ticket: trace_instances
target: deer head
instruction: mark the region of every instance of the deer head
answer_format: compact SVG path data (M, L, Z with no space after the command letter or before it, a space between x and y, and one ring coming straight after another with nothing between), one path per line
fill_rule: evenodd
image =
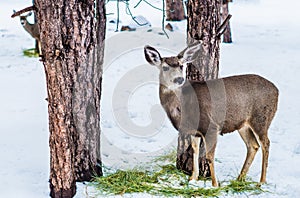
M180 87L185 83L186 79L186 72L187 64L193 61L195 57L196 52L200 50L200 44L199 44L188 47L176 56L166 57L162 58L159 52L154 48L150 46L145 46L144 51L145 57L148 63L158 68L160 72L159 77L160 84L166 86L169 90L174 90Z
M32 12L27 13L29 14L24 15L20 15L20 21L22 26L24 26L28 23L27 18L27 17L32 15Z

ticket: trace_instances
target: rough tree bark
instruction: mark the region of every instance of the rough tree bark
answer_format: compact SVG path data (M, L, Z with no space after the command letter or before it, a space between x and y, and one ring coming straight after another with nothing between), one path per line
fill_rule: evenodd
M185 19L186 17L185 15L183 1L181 0L166 0L166 12L167 16L166 20L169 21L180 21Z
M221 5L222 11L222 21L224 21L228 15L229 13L229 2L232 2L232 0L222 0L222 7ZM232 38L231 33L230 22L228 22L226 29L223 35L223 42L226 43L232 43Z
M46 75L48 98L49 128L50 134L49 144L50 148L50 193L51 197L59 197L64 198L73 197L76 192L76 181L90 181L93 175L102 175L100 152L100 104L105 28L105 20L104 0L100 1L89 0L85 1L41 0L35 0L35 5L37 9L37 18L40 27L42 48L42 58Z
M188 23L187 24L187 41L188 45L192 44L200 39L202 42L202 48L200 54L194 62L190 64L187 70L188 79L190 80L203 81L218 78L219 64L219 47L220 39L216 36L217 34L220 23L220 2L216 0L204 0L200 1L196 0L189 0L187 6ZM182 170L190 175L192 173L193 159L193 153L191 145L190 136L179 134L178 140L177 157L177 168ZM206 177L210 177L210 172L207 161L204 157L199 157L200 176Z

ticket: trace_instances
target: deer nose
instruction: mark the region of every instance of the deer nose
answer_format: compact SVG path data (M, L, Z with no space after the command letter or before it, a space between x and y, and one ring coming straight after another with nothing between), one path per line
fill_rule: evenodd
M178 77L176 78L175 78L173 82L181 85L184 81L184 78L182 77Z

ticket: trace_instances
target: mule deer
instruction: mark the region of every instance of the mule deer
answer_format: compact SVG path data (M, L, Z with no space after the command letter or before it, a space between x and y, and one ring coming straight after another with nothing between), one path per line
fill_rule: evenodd
M243 179L246 175L260 145L262 149L262 166L260 182L265 183L268 163L269 147L268 129L277 109L278 97L278 89L269 81L257 75L246 75L234 76L201 82L190 82L186 80L186 65L193 60L195 53L199 51L201 45L199 44L187 48L177 56L171 57L161 57L160 53L154 48L149 46L145 46L144 51L145 57L148 63L157 67L160 71L159 76L160 88L159 86L160 101L164 109L175 128L181 133L191 135L192 148L194 152L193 157L193 169L191 179L197 180L199 175L198 159L200 146L203 145L204 151L203 156L207 158L211 173L212 185L216 187L218 184L214 169L214 157L218 134L223 134L233 132L237 129L247 148L247 155L238 179ZM199 140L203 140L202 145Z
M39 30L38 23L36 23L32 24L28 22L27 17L32 15L32 12L27 13L29 14L24 15L20 15L20 20L21 24L26 31L35 39L37 40L38 44L39 55L40 53L41 55L41 50L40 35Z

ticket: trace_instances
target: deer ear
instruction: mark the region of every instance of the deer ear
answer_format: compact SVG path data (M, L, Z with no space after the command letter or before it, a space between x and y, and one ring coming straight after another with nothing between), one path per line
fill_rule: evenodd
M181 61L184 65L185 64L190 63L194 61L197 57L201 47L201 44L195 44L197 45L193 45L188 47L182 52L179 54L182 56Z
M147 46L144 47L144 51L145 57L148 63L155 66L160 66L161 64L161 58L160 54L156 49L152 47L147 45Z

